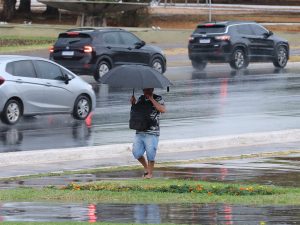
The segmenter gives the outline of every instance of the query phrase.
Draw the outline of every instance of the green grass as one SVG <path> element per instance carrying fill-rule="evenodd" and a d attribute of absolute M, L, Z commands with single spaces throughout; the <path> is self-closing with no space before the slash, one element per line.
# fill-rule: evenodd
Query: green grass
<path fill-rule="evenodd" d="M 6 36 L 0 36 L 0 53 L 20 52 L 28 50 L 33 50 L 46 49 L 50 46 L 55 42 L 55 38 L 39 37 L 33 37 L 17 36 L 13 36 L 10 35 Z"/>
<path fill-rule="evenodd" d="M 11 53 L 18 54 L 24 51 L 28 51 L 31 50 L 29 51 L 40 50 L 44 50 L 50 47 L 50 45 L 48 44 L 44 44 L 42 45 L 37 45 L 21 46 L 14 46 L 4 47 L 0 47 L 0 54 L 3 53 Z"/>
<path fill-rule="evenodd" d="M 41 222 L 43 223 L 35 222 L 1 222 L 1 225 L 41 225 L 39 224 L 46 225 L 72 225 L 76 224 L 83 225 L 89 225 L 92 223 L 84 222 L 77 222 L 73 221 L 75 222 Z M 99 225 L 116 225 L 127 224 L 125 223 L 113 223 L 97 222 L 92 224 Z M 172 224 L 161 223 L 161 225 L 170 225 Z M 140 225 L 138 224 L 134 223 L 136 224 L 134 225 Z"/>
<path fill-rule="evenodd" d="M 300 188 L 287 188 L 271 186 L 251 185 L 254 190 L 261 188 L 271 188 L 274 194 L 268 195 L 261 194 L 240 196 L 224 193 L 225 194 L 220 194 L 197 193 L 177 193 L 167 192 L 145 191 L 142 190 L 138 191 L 128 190 L 124 189 L 120 191 L 112 189 L 114 191 L 102 190 L 98 191 L 82 190 L 61 190 L 54 188 L 35 189 L 31 188 L 21 188 L 10 190 L 0 190 L 0 201 L 41 201 L 66 202 L 121 203 L 218 203 L 262 205 L 300 205 Z M 209 189 L 216 188 L 225 190 L 228 186 L 241 187 L 249 187 L 249 185 L 225 184 L 221 183 L 175 180 L 156 179 L 148 180 L 133 180 L 115 181 L 109 181 L 97 182 L 93 184 L 100 185 L 106 184 L 111 187 L 123 187 L 138 186 L 143 187 L 169 185 L 203 185 L 204 189 Z"/>

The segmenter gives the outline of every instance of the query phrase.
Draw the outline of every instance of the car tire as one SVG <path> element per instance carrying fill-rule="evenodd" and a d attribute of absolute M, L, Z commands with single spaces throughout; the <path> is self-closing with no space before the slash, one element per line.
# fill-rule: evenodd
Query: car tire
<path fill-rule="evenodd" d="M 5 123 L 9 125 L 13 125 L 17 123 L 21 117 L 22 115 L 22 105 L 19 100 L 11 99 L 9 100 L 8 100 L 3 109 L 1 116 L 1 120 Z"/>
<path fill-rule="evenodd" d="M 78 120 L 85 120 L 89 115 L 91 111 L 91 102 L 90 98 L 85 95 L 80 95 L 76 100 L 74 106 L 73 113 L 73 117 Z"/>
<path fill-rule="evenodd" d="M 95 70 L 94 77 L 95 81 L 99 82 L 102 77 L 110 70 L 112 66 L 111 67 L 110 63 L 105 60 L 103 60 L 99 62 L 96 68 L 96 72 Z"/>
<path fill-rule="evenodd" d="M 238 49 L 235 49 L 232 55 L 232 57 L 230 63 L 231 68 L 238 70 L 240 69 L 247 68 L 247 67 L 249 64 L 248 58 L 244 50 L 240 48 L 236 48 Z"/>
<path fill-rule="evenodd" d="M 273 62 L 274 66 L 278 68 L 283 68 L 287 65 L 288 57 L 288 53 L 286 47 L 282 46 L 280 46 L 276 49 L 276 53 L 275 58 Z"/>
<path fill-rule="evenodd" d="M 192 63 L 193 68 L 200 71 L 204 70 L 207 65 L 207 62 L 203 61 L 197 61 L 193 60 L 191 61 Z"/>
<path fill-rule="evenodd" d="M 163 61 L 161 59 L 157 58 L 155 58 L 151 63 L 151 67 L 161 73 L 164 73 L 164 66 L 165 68 Z"/>

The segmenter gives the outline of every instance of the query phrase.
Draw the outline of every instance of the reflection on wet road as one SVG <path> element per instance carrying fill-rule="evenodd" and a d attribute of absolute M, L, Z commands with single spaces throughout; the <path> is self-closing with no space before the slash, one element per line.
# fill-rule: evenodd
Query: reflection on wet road
<path fill-rule="evenodd" d="M 163 95 L 167 104 L 168 112 L 163 117 L 161 125 L 162 129 L 161 139 L 172 139 L 234 134 L 299 128 L 300 118 L 299 92 L 300 82 L 300 68 L 298 63 L 288 65 L 288 69 L 276 70 L 268 64 L 253 64 L 246 70 L 238 72 L 231 71 L 227 65 L 211 65 L 203 72 L 196 72 L 190 67 L 174 67 L 169 69 L 166 75 L 174 84 L 169 93 L 164 90 L 157 90 L 158 93 Z M 0 123 L 0 152 L 17 151 L 95 145 L 101 145 L 113 143 L 131 143 L 134 132 L 128 129 L 129 107 L 130 90 L 110 88 L 105 85 L 99 85 L 93 82 L 91 77 L 83 77 L 93 84 L 97 97 L 97 107 L 91 121 L 74 121 L 69 115 L 40 116 L 29 118 L 25 118 L 13 128 Z"/>
<path fill-rule="evenodd" d="M 10 202 L 12 203 L 4 203 L 0 204 L 0 221 L 31 221 L 42 222 L 49 221 L 53 222 L 76 221 L 102 222 L 127 223 L 149 223 L 156 224 L 160 223 L 191 224 L 213 225 L 222 224 L 236 224 L 246 225 L 269 224 L 299 224 L 300 218 L 300 210 L 299 206 L 269 206 L 261 207 L 221 204 L 163 204 L 159 205 L 155 204 L 77 204 L 42 203 Z"/>
<path fill-rule="evenodd" d="M 300 187 L 300 154 L 292 154 L 286 156 L 263 158 L 249 158 L 230 160 L 226 160 L 203 163 L 197 163 L 179 164 L 175 166 L 164 167 L 156 168 L 153 175 L 157 178 L 180 179 L 184 179 L 200 181 L 226 182 L 235 183 L 244 183 L 268 185 L 274 185 L 296 187 Z M 7 180 L 0 180 L 0 189 L 9 189 L 19 187 L 30 187 L 39 188 L 52 185 L 59 186 L 66 185 L 70 183 L 83 183 L 106 180 L 123 179 L 140 179 L 143 173 L 140 168 L 139 170 L 126 170 L 107 172 L 100 171 L 86 174 L 77 174 L 57 176 L 51 176 L 38 178 Z"/>

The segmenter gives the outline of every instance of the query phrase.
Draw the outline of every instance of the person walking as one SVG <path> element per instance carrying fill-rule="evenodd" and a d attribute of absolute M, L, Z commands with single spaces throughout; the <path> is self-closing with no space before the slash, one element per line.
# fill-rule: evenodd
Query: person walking
<path fill-rule="evenodd" d="M 150 126 L 145 130 L 141 131 L 137 131 L 134 139 L 132 152 L 134 157 L 142 164 L 144 168 L 144 172 L 143 176 L 145 179 L 149 179 L 153 177 L 153 172 L 160 133 L 160 129 L 159 122 L 161 113 L 165 113 L 166 109 L 164 101 L 161 96 L 154 94 L 154 88 L 147 88 L 143 90 L 143 95 L 141 95 L 137 102 L 134 96 L 131 97 L 130 101 L 132 105 L 140 103 L 141 101 L 145 101 L 146 104 L 152 104 L 152 111 L 149 116 L 150 120 Z M 146 151 L 147 161 L 144 155 Z"/>

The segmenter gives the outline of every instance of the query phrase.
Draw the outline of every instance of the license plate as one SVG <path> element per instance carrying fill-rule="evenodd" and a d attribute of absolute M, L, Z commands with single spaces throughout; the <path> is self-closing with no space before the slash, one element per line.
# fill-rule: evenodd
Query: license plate
<path fill-rule="evenodd" d="M 62 54 L 64 56 L 73 56 L 74 55 L 74 51 L 63 51 Z"/>
<path fill-rule="evenodd" d="M 207 44 L 210 43 L 210 39 L 201 39 L 200 38 L 199 43 L 203 44 Z"/>

